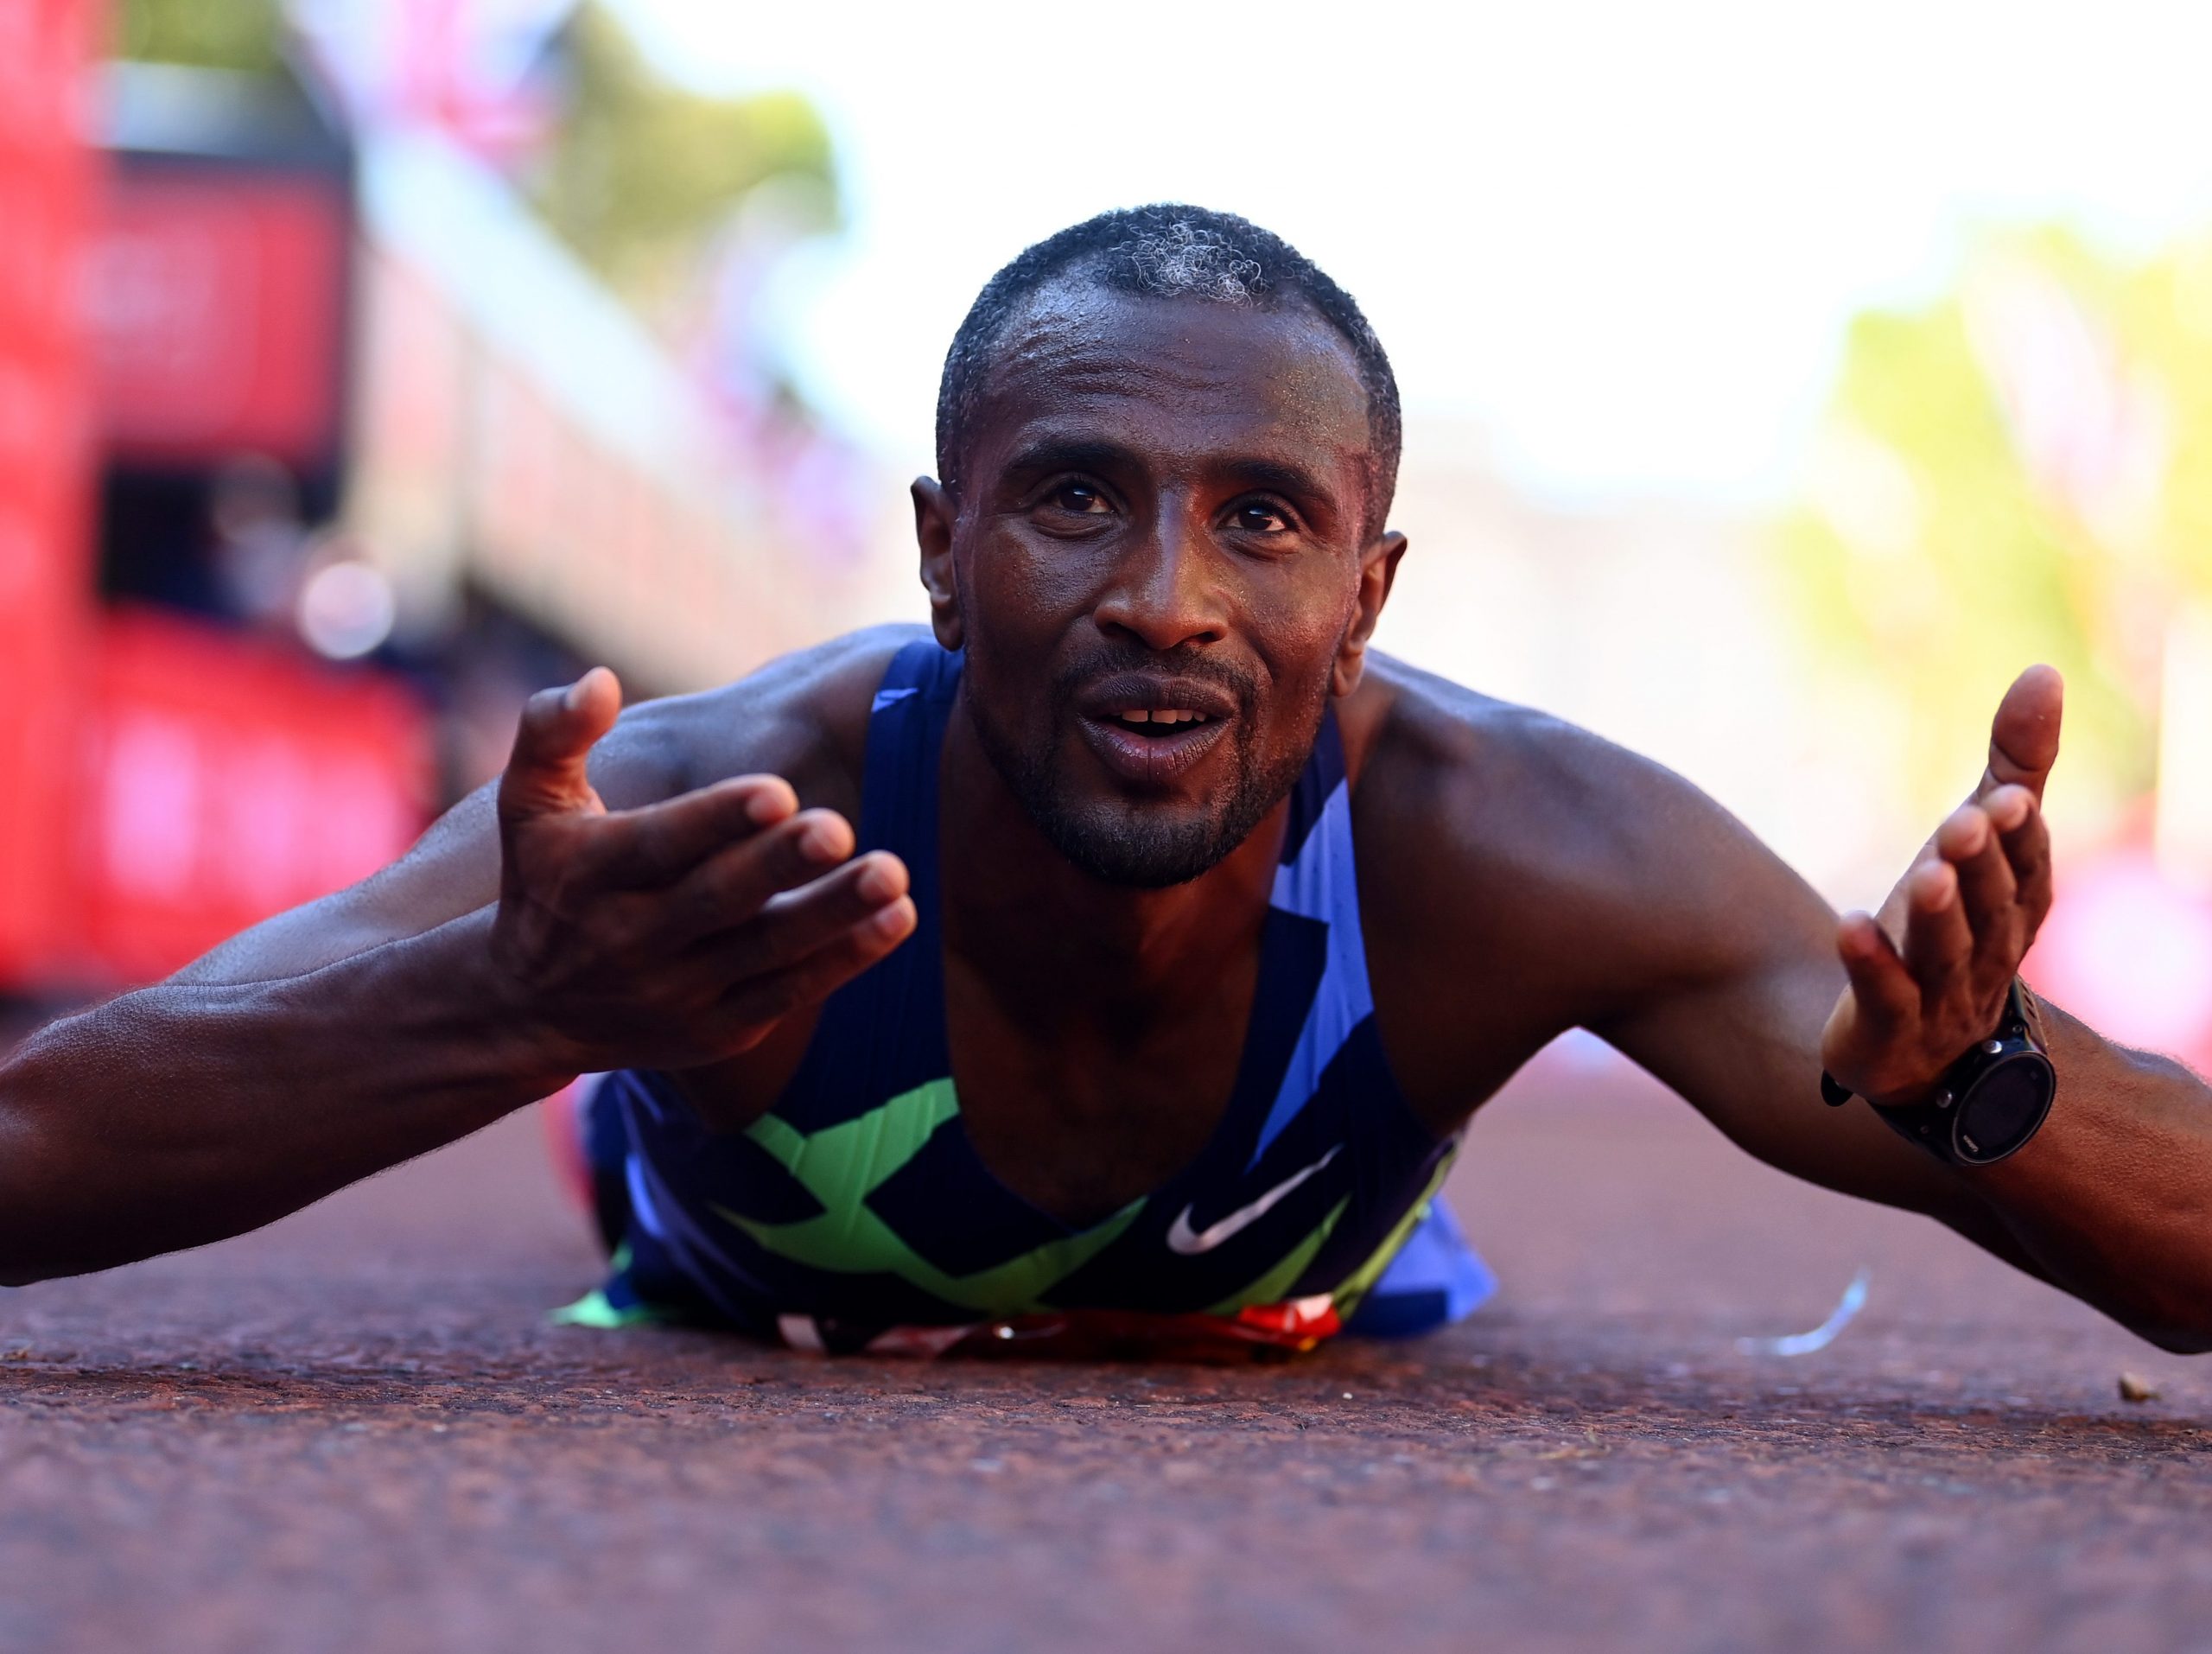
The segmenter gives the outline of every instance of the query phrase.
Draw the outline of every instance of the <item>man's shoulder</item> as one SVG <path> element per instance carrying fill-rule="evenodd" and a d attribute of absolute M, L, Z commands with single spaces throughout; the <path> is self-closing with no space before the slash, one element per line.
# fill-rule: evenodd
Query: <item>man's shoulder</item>
<path fill-rule="evenodd" d="M 1347 719 L 1348 751 L 1359 761 L 1354 798 L 1363 907 L 1374 907 L 1384 939 L 1423 961 L 1510 957 L 1525 989 L 1557 985 L 1572 1022 L 1632 1002 L 1656 983 L 1718 977 L 1781 946 L 1801 950 L 1826 920 L 1825 905 L 1736 818 L 1687 779 L 1655 761 L 1560 718 L 1471 692 L 1395 662 L 1384 662 L 1356 741 Z"/>
<path fill-rule="evenodd" d="M 888 663 L 902 646 L 930 636 L 925 627 L 888 623 L 859 630 L 773 659 L 740 679 L 711 690 L 644 703 L 624 716 L 620 735 L 639 770 L 655 776 L 652 790 L 664 796 L 695 789 L 740 773 L 772 773 L 789 779 L 804 801 L 849 811 L 857 807 L 870 704 Z"/>
<path fill-rule="evenodd" d="M 1451 1129 L 1534 1052 L 1565 1028 L 1597 1021 L 1672 970 L 1665 933 L 1697 868 L 1717 863 L 1676 825 L 1697 817 L 1694 790 L 1654 763 L 1560 718 L 1382 659 L 1339 713 L 1353 778 L 1352 811 L 1362 921 L 1378 1017 L 1393 1066 L 1415 1109 L 1440 1129 Z"/>
<path fill-rule="evenodd" d="M 1683 779 L 1652 760 L 1571 722 L 1531 707 L 1490 697 L 1383 656 L 1370 668 L 1372 701 L 1344 720 L 1357 779 L 1357 810 L 1361 829 L 1431 845 L 1433 856 L 1464 874 L 1510 871 L 1524 881 L 1567 877 L 1586 891 L 1611 878 L 1634 884 L 1655 850 L 1654 820 L 1701 796 Z"/>

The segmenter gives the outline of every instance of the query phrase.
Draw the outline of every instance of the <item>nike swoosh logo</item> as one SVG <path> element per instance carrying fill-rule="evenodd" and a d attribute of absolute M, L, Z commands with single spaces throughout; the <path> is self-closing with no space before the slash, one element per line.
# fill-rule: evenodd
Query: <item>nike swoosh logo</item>
<path fill-rule="evenodd" d="M 1193 1256 L 1214 1250 L 1262 1218 L 1333 1160 L 1344 1147 L 1339 1143 L 1320 1159 L 1272 1188 L 1249 1204 L 1232 1212 L 1201 1231 L 1193 1231 L 1190 1223 L 1193 1207 L 1188 1205 L 1171 1225 L 1166 1244 L 1177 1253 Z"/>

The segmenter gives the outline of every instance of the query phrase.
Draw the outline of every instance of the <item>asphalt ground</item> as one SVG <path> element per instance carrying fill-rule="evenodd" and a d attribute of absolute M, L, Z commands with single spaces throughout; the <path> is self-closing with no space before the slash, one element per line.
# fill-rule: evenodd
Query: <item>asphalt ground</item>
<path fill-rule="evenodd" d="M 595 1256 L 524 1116 L 245 1239 L 108 1275 L 0 1294 L 0 1648 L 178 1651 L 993 1650 L 2157 1649 L 2212 1646 L 2212 1367 L 2165 1356 L 1923 1222 L 1818 1193 L 1757 1167 L 1649 1087 L 1554 1063 L 1520 1082 L 1477 1123 L 1452 1196 L 1505 1284 L 1498 1301 L 1459 1330 L 1409 1344 L 1339 1345 L 1289 1365 L 1240 1368 L 825 1360 L 693 1333 L 554 1328 L 543 1315 L 595 1278 Z M 1824 1351 L 1796 1358 L 1745 1352 L 1736 1341 L 1814 1327 L 1861 1267 L 1872 1278 L 1867 1307 Z M 2158 1400 L 2122 1402 L 2121 1371 L 2153 1381 Z"/>

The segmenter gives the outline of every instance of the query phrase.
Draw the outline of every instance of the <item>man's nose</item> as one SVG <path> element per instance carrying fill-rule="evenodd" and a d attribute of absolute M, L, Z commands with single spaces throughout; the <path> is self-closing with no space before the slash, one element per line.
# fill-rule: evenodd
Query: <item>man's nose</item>
<path fill-rule="evenodd" d="M 1131 636 L 1155 652 L 1165 652 L 1183 645 L 1216 642 L 1226 634 L 1224 597 L 1214 557 L 1201 525 L 1190 522 L 1185 513 L 1164 502 L 1149 531 L 1127 540 L 1110 582 L 1093 612 L 1101 630 Z"/>

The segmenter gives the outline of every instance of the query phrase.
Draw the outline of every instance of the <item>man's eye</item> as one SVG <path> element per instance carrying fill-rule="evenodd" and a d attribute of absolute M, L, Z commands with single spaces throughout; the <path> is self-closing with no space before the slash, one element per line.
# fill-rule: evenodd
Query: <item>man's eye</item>
<path fill-rule="evenodd" d="M 1243 531 L 1267 534 L 1287 532 L 1291 526 L 1287 512 L 1262 502 L 1246 502 L 1233 508 L 1230 514 L 1230 525 Z"/>
<path fill-rule="evenodd" d="M 1057 487 L 1049 496 L 1050 502 L 1058 509 L 1073 514 L 1106 514 L 1112 507 L 1100 489 L 1086 484 L 1071 483 Z"/>

